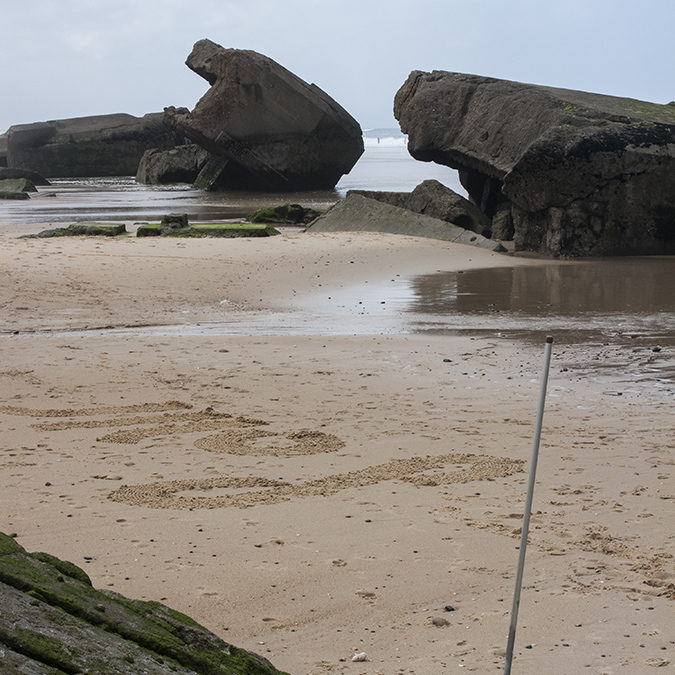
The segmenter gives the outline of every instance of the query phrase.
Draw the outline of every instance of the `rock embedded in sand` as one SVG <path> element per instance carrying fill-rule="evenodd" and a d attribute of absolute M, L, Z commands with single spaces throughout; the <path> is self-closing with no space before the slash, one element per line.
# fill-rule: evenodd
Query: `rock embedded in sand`
<path fill-rule="evenodd" d="M 425 72 L 413 71 L 395 96 L 394 113 L 408 139 L 409 152 L 418 160 L 435 162 L 459 169 L 461 182 L 501 236 L 512 228 L 516 250 L 529 250 L 557 256 L 668 253 L 675 252 L 675 101 L 665 105 L 630 99 L 442 71 Z"/>
<path fill-rule="evenodd" d="M 226 49 L 205 38 L 196 43 L 186 62 L 189 68 L 207 80 L 211 86 L 191 113 L 183 108 L 165 108 L 164 123 L 178 134 L 188 138 L 222 160 L 207 182 L 209 186 L 230 188 L 300 190 L 333 188 L 343 174 L 348 173 L 363 152 L 361 127 L 341 106 L 314 84 L 308 84 L 269 58 L 251 50 Z"/>
<path fill-rule="evenodd" d="M 451 625 L 449 621 L 447 619 L 440 617 L 432 617 L 430 620 L 431 625 L 441 628 Z"/>

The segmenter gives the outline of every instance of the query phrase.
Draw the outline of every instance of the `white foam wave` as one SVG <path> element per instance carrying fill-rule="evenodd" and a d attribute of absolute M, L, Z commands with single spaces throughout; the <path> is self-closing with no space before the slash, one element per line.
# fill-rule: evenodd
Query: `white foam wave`
<path fill-rule="evenodd" d="M 369 147 L 377 146 L 392 147 L 407 147 L 407 137 L 403 136 L 395 137 L 388 136 L 384 137 L 376 137 L 364 136 L 364 146 Z"/>

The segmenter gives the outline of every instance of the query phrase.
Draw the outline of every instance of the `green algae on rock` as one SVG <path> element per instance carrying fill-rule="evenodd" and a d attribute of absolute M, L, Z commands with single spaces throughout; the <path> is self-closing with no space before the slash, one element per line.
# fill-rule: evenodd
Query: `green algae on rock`
<path fill-rule="evenodd" d="M 131 600 L 111 591 L 94 589 L 85 573 L 73 564 L 44 553 L 28 553 L 11 537 L 0 533 L 0 600 L 3 610 L 0 614 L 0 641 L 3 645 L 0 668 L 4 672 L 71 673 L 97 672 L 101 674 L 126 672 L 243 675 L 285 675 L 263 657 L 228 644 L 188 617 L 159 603 Z"/>
<path fill-rule="evenodd" d="M 321 212 L 311 208 L 304 207 L 298 204 L 292 204 L 288 203 L 274 207 L 266 207 L 258 210 L 248 215 L 245 219 L 252 223 L 298 224 L 308 224 L 316 218 L 321 215 Z"/>
<path fill-rule="evenodd" d="M 264 224 L 234 223 L 226 223 L 224 224 L 195 224 L 190 226 L 185 234 L 173 233 L 169 236 L 208 237 L 266 237 L 281 234 L 274 228 Z"/>
<path fill-rule="evenodd" d="M 137 228 L 136 235 L 138 237 L 157 237 L 162 235 L 160 223 L 149 223 L 140 226 Z"/>
<path fill-rule="evenodd" d="M 37 189 L 32 181 L 26 178 L 9 178 L 5 179 L 0 179 L 0 191 L 5 192 L 37 192 Z"/>
<path fill-rule="evenodd" d="M 20 238 L 48 238 L 70 236 L 116 236 L 123 235 L 127 233 L 125 225 L 118 223 L 90 222 L 78 222 L 70 225 L 64 228 L 55 228 L 44 230 L 36 234 L 25 235 Z"/>
<path fill-rule="evenodd" d="M 232 223 L 195 224 L 184 228 L 176 228 L 166 229 L 162 224 L 152 223 L 140 226 L 137 230 L 137 237 L 157 236 L 191 238 L 210 237 L 232 238 L 239 237 L 265 237 L 277 235 L 279 231 L 274 228 L 264 224 Z"/>
<path fill-rule="evenodd" d="M 26 192 L 18 192 L 0 191 L 0 199 L 13 200 L 26 200 L 30 198 Z"/>

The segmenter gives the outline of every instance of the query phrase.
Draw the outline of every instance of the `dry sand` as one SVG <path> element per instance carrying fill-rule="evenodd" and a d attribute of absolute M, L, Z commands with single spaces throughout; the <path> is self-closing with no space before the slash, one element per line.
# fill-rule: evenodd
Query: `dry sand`
<path fill-rule="evenodd" d="M 82 334 L 80 328 L 228 321 L 228 317 L 300 307 L 308 296 L 399 275 L 486 266 L 547 263 L 510 258 L 443 242 L 382 235 L 291 235 L 259 240 L 20 240 L 0 236 L 2 328 L 0 377 L 1 529 L 30 551 L 44 550 L 82 566 L 96 585 L 137 598 L 159 600 L 185 612 L 227 640 L 260 653 L 289 673 L 390 673 L 501 672 L 503 664 L 542 356 L 542 347 L 488 338 L 385 335 L 301 336 Z M 646 673 L 673 670 L 673 388 L 630 387 L 619 369 L 593 369 L 602 346 L 555 346 L 517 636 L 514 673 Z M 366 652 L 368 661 L 351 662 L 356 652 Z"/>

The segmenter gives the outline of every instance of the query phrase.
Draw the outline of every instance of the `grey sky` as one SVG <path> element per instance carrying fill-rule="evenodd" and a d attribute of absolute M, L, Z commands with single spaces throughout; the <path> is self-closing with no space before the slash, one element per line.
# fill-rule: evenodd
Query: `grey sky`
<path fill-rule="evenodd" d="M 675 99 L 675 0 L 406 0 L 33 0 L 29 3 L 0 0 L 0 93 L 0 133 L 12 124 L 123 111 L 138 115 L 171 105 L 192 107 L 209 86 L 183 64 L 195 40 L 206 37 L 226 47 L 248 48 L 264 53 L 308 81 L 316 83 L 336 99 L 366 128 L 395 125 L 391 112 L 393 97 L 412 69 L 442 69 L 644 99 L 664 103 Z"/>

